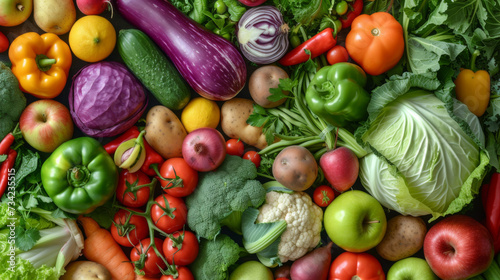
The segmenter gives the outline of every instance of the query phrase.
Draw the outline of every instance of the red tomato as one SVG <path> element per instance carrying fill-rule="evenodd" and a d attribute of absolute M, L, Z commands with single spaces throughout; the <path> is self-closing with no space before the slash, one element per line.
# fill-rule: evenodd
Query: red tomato
<path fill-rule="evenodd" d="M 274 280 L 290 280 L 290 279 L 285 277 L 281 277 L 276 279 Z"/>
<path fill-rule="evenodd" d="M 374 256 L 367 253 L 362 253 L 344 252 L 337 257 L 331 264 L 328 280 L 348 280 L 355 279 L 356 275 L 359 279 L 368 280 L 385 280 L 385 275 L 382 267 L 379 261 Z"/>
<path fill-rule="evenodd" d="M 7 51 L 9 47 L 9 42 L 7 37 L 1 32 L 0 33 L 0 53 Z"/>
<path fill-rule="evenodd" d="M 159 279 L 162 280 L 194 280 L 194 277 L 190 270 L 186 267 L 182 266 L 178 267 L 176 266 L 178 274 L 178 276 L 179 277 L 175 278 L 171 275 L 164 275 Z"/>
<path fill-rule="evenodd" d="M 245 159 L 249 160 L 253 162 L 258 169 L 259 165 L 260 167 L 261 157 L 258 153 L 259 152 L 253 151 L 248 151 L 243 155 L 243 159 Z"/>
<path fill-rule="evenodd" d="M 163 247 L 163 251 L 168 263 L 170 264 L 175 263 L 175 265 L 186 266 L 192 263 L 196 258 L 198 254 L 199 249 L 199 245 L 196 236 L 193 232 L 189 231 L 185 231 L 183 232 L 176 232 L 172 234 L 172 238 L 168 237 L 164 240 Z"/>
<path fill-rule="evenodd" d="M 149 235 L 149 230 L 146 218 L 141 216 L 136 215 L 132 215 L 129 220 L 127 225 L 127 220 L 131 213 L 121 208 L 115 215 L 113 220 L 114 222 L 111 226 L 110 231 L 115 241 L 121 245 L 125 247 L 132 247 L 139 243 L 139 241 L 145 238 Z M 139 210 L 131 208 L 132 211 L 140 212 Z"/>
<path fill-rule="evenodd" d="M 330 187 L 326 185 L 321 185 L 316 188 L 313 193 L 313 197 L 314 201 L 317 205 L 321 207 L 325 207 L 329 205 L 335 197 L 335 195 L 334 190 Z"/>
<path fill-rule="evenodd" d="M 349 55 L 347 51 L 344 46 L 339 45 L 337 45 L 328 51 L 326 56 L 327 58 L 328 63 L 331 65 L 341 62 L 348 62 L 349 58 Z"/>
<path fill-rule="evenodd" d="M 186 223 L 187 219 L 187 206 L 182 198 L 175 197 L 168 194 L 162 194 L 155 199 L 156 203 L 152 205 L 151 212 L 151 216 L 153 221 L 158 228 L 163 231 L 167 233 L 172 233 L 176 231 L 181 230 Z"/>
<path fill-rule="evenodd" d="M 118 185 L 116 191 L 116 196 L 119 202 L 125 206 L 130 207 L 138 208 L 143 206 L 149 201 L 150 190 L 149 186 L 145 186 L 136 190 L 136 188 L 142 185 L 147 185 L 151 183 L 151 179 L 144 173 L 140 170 L 134 173 L 130 173 L 127 169 L 122 169 L 122 171 L 120 172 Z"/>
<path fill-rule="evenodd" d="M 234 139 L 234 138 L 226 141 L 226 153 L 232 155 L 238 156 L 241 157 L 244 153 L 244 143 L 239 139 Z"/>
<path fill-rule="evenodd" d="M 163 189 L 167 194 L 177 197 L 184 197 L 192 193 L 196 187 L 198 183 L 198 172 L 189 166 L 183 158 L 170 158 L 163 163 L 160 168 L 160 174 L 163 178 L 176 179 L 177 177 L 177 181 L 167 181 L 160 178 L 160 182 Z M 176 182 L 180 182 L 180 184 L 176 186 Z"/>
<path fill-rule="evenodd" d="M 151 277 L 152 276 L 159 275 L 161 272 L 158 266 L 165 270 L 166 265 L 159 255 L 157 255 L 153 247 L 149 247 L 149 249 L 147 249 L 150 244 L 150 238 L 144 239 L 131 250 L 130 257 L 131 262 L 138 262 L 142 254 L 147 255 L 144 261 L 144 265 L 137 263 L 135 263 L 136 267 L 145 272 L 145 276 Z M 156 247 L 161 255 L 163 255 L 162 246 L 163 248 L 163 241 L 158 238 L 154 238 L 154 242 Z"/>

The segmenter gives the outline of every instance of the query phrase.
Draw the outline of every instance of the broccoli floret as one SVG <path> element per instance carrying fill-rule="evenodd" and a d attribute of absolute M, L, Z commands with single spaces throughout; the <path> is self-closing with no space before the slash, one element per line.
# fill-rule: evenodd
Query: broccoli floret
<path fill-rule="evenodd" d="M 220 231 L 223 220 L 235 211 L 242 212 L 249 207 L 257 207 L 265 201 L 266 192 L 261 183 L 255 179 L 257 176 L 257 170 L 254 164 L 250 161 L 237 156 L 227 155 L 223 163 L 215 170 L 211 172 L 200 173 L 198 185 L 194 192 L 186 198 L 186 203 L 189 210 L 187 220 L 188 226 L 201 237 L 211 240 L 215 238 Z"/>
<path fill-rule="evenodd" d="M 228 273 L 229 267 L 237 262 L 241 254 L 245 250 L 242 248 L 228 236 L 224 234 L 220 234 L 213 240 L 200 239 L 199 252 L 195 261 L 190 265 L 190 269 L 193 274 L 195 279 L 200 280 L 224 280 L 228 278 Z"/>
<path fill-rule="evenodd" d="M 26 99 L 22 91 L 20 90 L 18 81 L 10 69 L 10 68 L 0 61 L 0 140 L 4 138 L 9 132 L 13 130 L 23 111 L 26 106 Z"/>

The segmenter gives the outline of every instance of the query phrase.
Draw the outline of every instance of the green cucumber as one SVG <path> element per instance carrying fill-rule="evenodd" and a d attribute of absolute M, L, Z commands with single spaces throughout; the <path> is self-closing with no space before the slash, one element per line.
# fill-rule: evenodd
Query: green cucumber
<path fill-rule="evenodd" d="M 179 110 L 185 107 L 191 98 L 191 89 L 176 68 L 150 38 L 143 32 L 137 29 L 123 29 L 119 31 L 117 43 L 118 51 L 124 63 L 130 70 L 153 95 L 159 102 L 159 103 L 172 110 Z"/>

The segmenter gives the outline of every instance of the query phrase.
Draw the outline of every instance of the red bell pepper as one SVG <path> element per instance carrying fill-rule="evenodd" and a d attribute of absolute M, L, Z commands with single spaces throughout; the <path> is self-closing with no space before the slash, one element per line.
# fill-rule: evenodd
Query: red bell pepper
<path fill-rule="evenodd" d="M 379 261 L 375 257 L 368 253 L 361 253 L 345 252 L 341 254 L 332 262 L 329 273 L 329 280 L 349 280 L 353 279 L 374 280 L 385 280 L 385 275 L 382 267 Z"/>
<path fill-rule="evenodd" d="M 483 206 L 485 211 L 486 219 L 486 226 L 492 235 L 494 240 L 495 255 L 500 252 L 500 172 L 495 172 L 492 176 L 489 184 L 482 187 L 481 194 L 483 201 Z"/>
<path fill-rule="evenodd" d="M 301 44 L 289 52 L 277 62 L 284 66 L 289 66 L 299 64 L 305 62 L 309 59 L 309 55 L 305 52 L 306 48 L 310 53 L 312 59 L 326 52 L 336 45 L 336 35 L 334 38 L 334 30 L 331 28 L 327 28 L 317 34 Z"/>
<path fill-rule="evenodd" d="M 10 149 L 7 154 L 7 159 L 1 163 L 0 170 L 0 198 L 2 197 L 6 190 L 8 185 L 10 184 L 8 180 L 11 180 L 14 175 L 13 168 L 17 155 L 16 151 L 12 149 Z"/>
<path fill-rule="evenodd" d="M 104 147 L 107 153 L 111 155 L 115 152 L 119 145 L 124 142 L 131 139 L 136 138 L 139 136 L 140 132 L 137 127 L 138 126 L 133 126 L 118 137 L 108 143 L 104 145 Z"/>
<path fill-rule="evenodd" d="M 163 163 L 165 161 L 162 156 L 158 153 L 149 145 L 145 139 L 144 140 L 144 145 L 146 154 L 146 158 L 141 168 L 141 171 L 146 174 L 150 176 L 152 176 L 157 175 L 157 171 L 159 168 Z"/>
<path fill-rule="evenodd" d="M 350 27 L 353 21 L 356 17 L 360 15 L 363 9 L 363 0 L 355 0 L 353 4 L 352 5 L 352 10 L 345 15 L 345 19 L 344 17 L 340 17 L 339 21 L 340 20 L 342 24 L 342 29 Z"/>

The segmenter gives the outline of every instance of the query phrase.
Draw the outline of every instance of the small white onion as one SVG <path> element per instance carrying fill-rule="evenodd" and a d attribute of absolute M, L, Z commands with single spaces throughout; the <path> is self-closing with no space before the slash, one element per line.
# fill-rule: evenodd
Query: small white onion
<path fill-rule="evenodd" d="M 286 52 L 289 46 L 288 33 L 289 27 L 284 21 L 282 14 L 275 6 L 260 6 L 254 8 L 248 9 L 238 22 L 237 36 L 241 52 L 248 60 L 257 64 L 268 64 L 278 61 Z"/>

